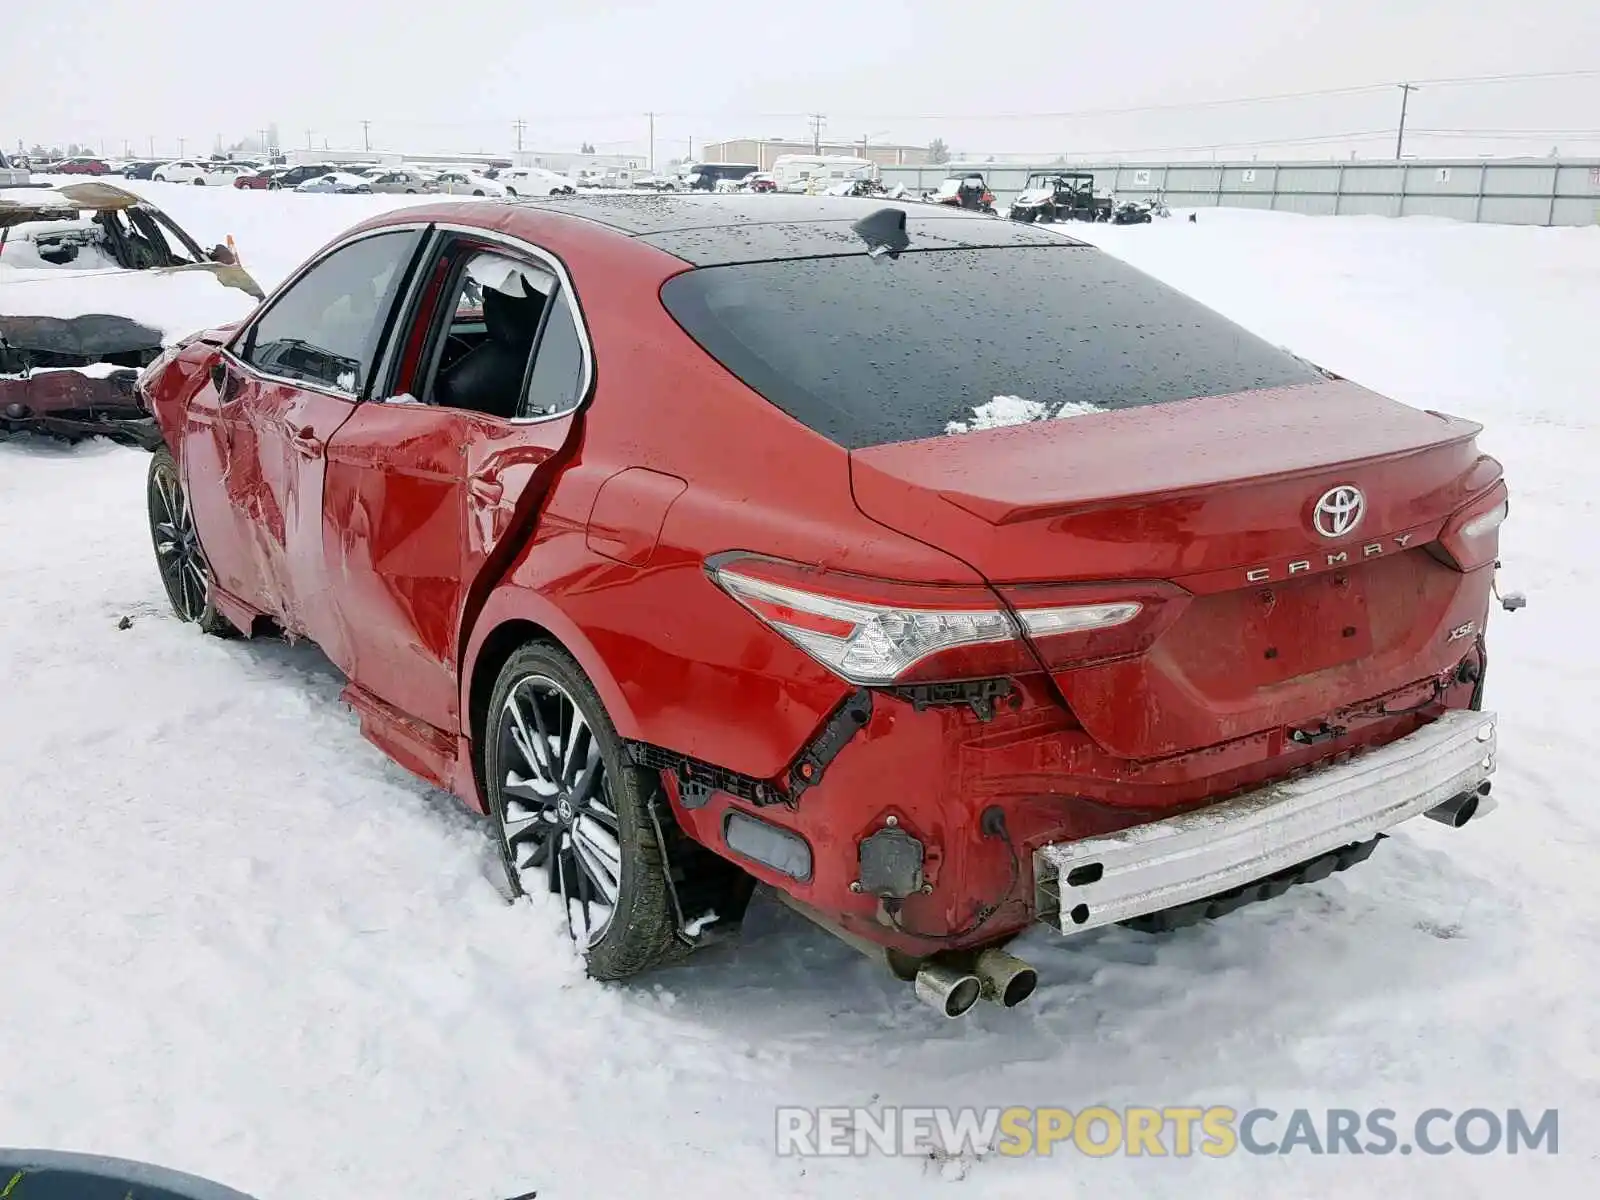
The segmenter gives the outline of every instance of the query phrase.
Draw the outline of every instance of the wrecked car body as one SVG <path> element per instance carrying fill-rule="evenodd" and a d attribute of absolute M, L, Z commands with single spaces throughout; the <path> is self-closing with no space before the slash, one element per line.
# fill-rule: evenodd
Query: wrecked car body
<path fill-rule="evenodd" d="M 50 302 L 61 282 L 80 289 L 86 281 L 142 274 L 208 273 L 220 284 L 259 300 L 265 294 L 226 244 L 207 251 L 161 210 L 130 191 L 94 181 L 54 189 L 0 190 L 0 433 L 34 432 L 71 439 L 98 435 L 149 448 L 158 440 L 148 416 L 139 406 L 133 385 L 139 371 L 162 354 L 162 331 L 115 311 L 68 316 L 51 315 L 62 306 Z M 107 308 L 116 309 L 118 286 L 89 284 Z"/>

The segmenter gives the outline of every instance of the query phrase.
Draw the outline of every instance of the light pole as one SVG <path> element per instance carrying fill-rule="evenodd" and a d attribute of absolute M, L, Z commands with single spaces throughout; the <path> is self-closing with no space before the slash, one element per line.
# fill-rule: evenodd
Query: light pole
<path fill-rule="evenodd" d="M 1402 91 L 1402 106 L 1399 121 L 1395 157 L 1398 162 L 1402 157 L 1404 136 L 1409 95 L 1412 91 L 1420 90 L 1417 86 L 1406 83 L 1398 85 Z"/>

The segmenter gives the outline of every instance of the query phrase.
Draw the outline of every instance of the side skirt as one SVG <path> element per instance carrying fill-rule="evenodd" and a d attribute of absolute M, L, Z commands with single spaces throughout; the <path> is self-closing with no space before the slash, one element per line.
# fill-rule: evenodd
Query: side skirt
<path fill-rule="evenodd" d="M 453 791 L 457 768 L 457 738 L 402 712 L 359 685 L 348 683 L 342 691 L 340 699 L 358 713 L 362 735 L 405 768 L 442 790 Z"/>

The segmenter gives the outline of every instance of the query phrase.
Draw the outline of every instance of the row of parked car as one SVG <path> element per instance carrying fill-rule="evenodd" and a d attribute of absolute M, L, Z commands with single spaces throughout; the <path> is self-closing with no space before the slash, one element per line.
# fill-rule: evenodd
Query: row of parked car
<path fill-rule="evenodd" d="M 277 165 L 258 168 L 234 179 L 232 185 L 240 188 L 347 194 L 381 193 L 390 194 L 438 194 L 486 197 L 544 196 L 576 193 L 577 185 L 571 178 L 540 168 L 476 169 L 467 165 L 443 168 L 414 165 L 346 165 L 326 164 Z"/>
<path fill-rule="evenodd" d="M 571 194 L 578 189 L 574 179 L 538 167 L 494 169 L 467 164 L 441 166 L 321 163 L 289 165 L 242 159 L 118 160 L 80 156 L 53 162 L 30 164 L 33 171 L 48 174 L 100 176 L 120 175 L 126 178 L 199 186 L 231 186 L 242 189 L 336 193 L 437 194 L 493 197 Z"/>

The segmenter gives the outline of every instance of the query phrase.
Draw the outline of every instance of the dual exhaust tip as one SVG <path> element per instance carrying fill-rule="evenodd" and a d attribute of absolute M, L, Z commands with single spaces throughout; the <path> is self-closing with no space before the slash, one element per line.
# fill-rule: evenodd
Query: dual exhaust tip
<path fill-rule="evenodd" d="M 1037 987 L 1037 973 L 1031 965 L 1005 951 L 993 948 L 980 951 L 969 969 L 938 962 L 925 963 L 917 971 L 913 981 L 916 998 L 952 1019 L 965 1015 L 983 998 L 1007 1008 L 1015 1007 L 1029 998 Z"/>
<path fill-rule="evenodd" d="M 1489 781 L 1483 781 L 1475 790 L 1461 793 L 1435 808 L 1426 811 L 1424 815 L 1431 819 L 1454 828 L 1461 828 L 1470 821 L 1489 814 L 1497 807 L 1497 802 L 1490 797 L 1491 785 Z"/>

